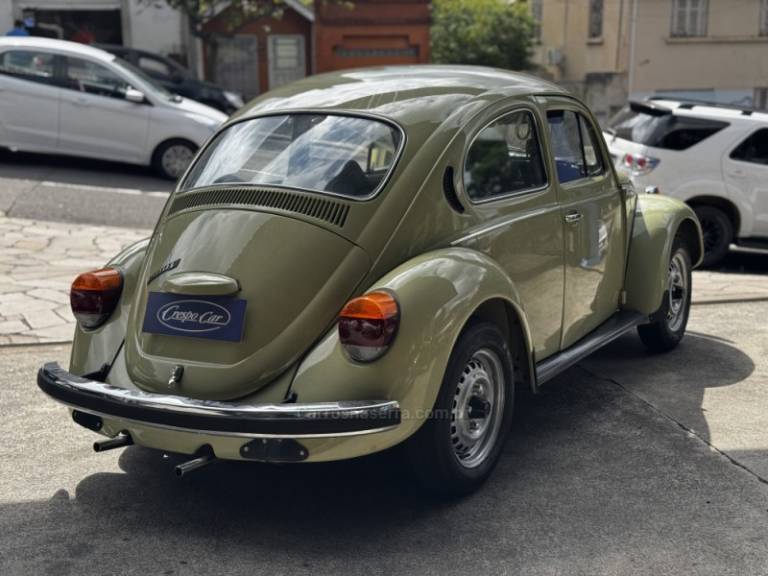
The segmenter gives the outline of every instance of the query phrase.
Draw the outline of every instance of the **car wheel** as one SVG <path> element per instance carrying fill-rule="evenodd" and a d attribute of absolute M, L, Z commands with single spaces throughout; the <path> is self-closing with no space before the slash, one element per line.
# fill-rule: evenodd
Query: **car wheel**
<path fill-rule="evenodd" d="M 651 316 L 651 323 L 639 326 L 638 331 L 641 340 L 648 349 L 654 352 L 663 352 L 668 351 L 676 347 L 683 337 L 686 329 L 690 310 L 692 289 L 691 260 L 687 247 L 683 241 L 677 237 L 674 244 L 668 270 L 667 289 L 664 294 L 662 304 L 658 311 Z"/>
<path fill-rule="evenodd" d="M 702 228 L 704 248 L 705 254 L 702 262 L 702 266 L 709 267 L 713 266 L 722 260 L 727 254 L 734 235 L 733 225 L 727 214 L 718 208 L 711 206 L 696 206 L 694 210 L 700 222 Z"/>
<path fill-rule="evenodd" d="M 473 323 L 461 334 L 454 348 L 433 410 L 428 419 L 406 445 L 410 462 L 423 488 L 433 494 L 452 497 L 467 494 L 473 491 L 488 477 L 498 460 L 512 421 L 514 393 L 513 365 L 508 345 L 500 330 L 492 323 Z"/>
<path fill-rule="evenodd" d="M 153 165 L 156 171 L 163 177 L 172 180 L 176 180 L 181 177 L 193 159 L 196 152 L 196 147 L 187 141 L 179 140 L 170 140 L 160 145 L 155 152 L 153 159 Z"/>

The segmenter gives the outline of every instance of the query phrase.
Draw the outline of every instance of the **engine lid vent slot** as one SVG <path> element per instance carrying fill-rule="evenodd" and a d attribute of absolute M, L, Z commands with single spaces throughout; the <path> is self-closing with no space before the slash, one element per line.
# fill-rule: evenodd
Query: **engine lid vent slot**
<path fill-rule="evenodd" d="M 208 206 L 249 206 L 266 208 L 299 214 L 327 222 L 340 228 L 344 226 L 349 210 L 349 205 L 339 201 L 294 191 L 257 188 L 219 188 L 178 194 L 174 200 L 168 212 L 169 216 L 183 210 Z"/>

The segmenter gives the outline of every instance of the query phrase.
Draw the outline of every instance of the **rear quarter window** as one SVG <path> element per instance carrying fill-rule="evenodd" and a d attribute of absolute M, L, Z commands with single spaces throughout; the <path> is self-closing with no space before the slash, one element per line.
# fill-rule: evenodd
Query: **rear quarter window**
<path fill-rule="evenodd" d="M 685 150 L 705 140 L 728 126 L 727 122 L 701 118 L 678 116 L 672 113 L 662 114 L 650 114 L 625 108 L 609 124 L 611 131 L 615 133 L 616 137 L 628 140 L 643 145 L 670 150 Z"/>

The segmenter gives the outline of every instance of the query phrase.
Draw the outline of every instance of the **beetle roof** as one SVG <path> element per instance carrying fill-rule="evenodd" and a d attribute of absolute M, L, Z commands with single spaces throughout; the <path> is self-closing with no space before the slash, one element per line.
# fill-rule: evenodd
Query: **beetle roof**
<path fill-rule="evenodd" d="M 567 94 L 564 90 L 556 85 L 529 75 L 494 68 L 467 66 L 413 65 L 355 69 L 316 75 L 269 92 L 251 102 L 237 116 L 242 117 L 272 112 L 307 109 L 357 110 L 380 114 L 408 125 L 412 120 L 439 122 L 473 102 L 483 101 L 486 105 L 505 97 L 549 93 Z"/>

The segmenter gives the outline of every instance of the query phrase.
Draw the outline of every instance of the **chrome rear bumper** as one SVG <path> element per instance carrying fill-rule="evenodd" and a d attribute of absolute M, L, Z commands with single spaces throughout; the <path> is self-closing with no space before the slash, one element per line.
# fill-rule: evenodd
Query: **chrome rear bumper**
<path fill-rule="evenodd" d="M 55 363 L 47 363 L 38 372 L 38 386 L 52 398 L 76 410 L 99 417 L 120 419 L 144 425 L 210 434 L 259 438 L 309 438 L 362 435 L 388 430 L 400 424 L 400 409 L 397 401 L 363 401 L 269 404 L 253 405 L 204 400 L 125 389 L 71 374 Z"/>

